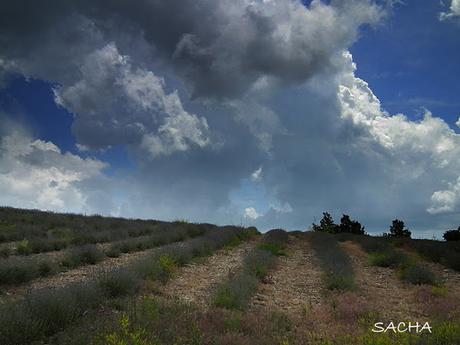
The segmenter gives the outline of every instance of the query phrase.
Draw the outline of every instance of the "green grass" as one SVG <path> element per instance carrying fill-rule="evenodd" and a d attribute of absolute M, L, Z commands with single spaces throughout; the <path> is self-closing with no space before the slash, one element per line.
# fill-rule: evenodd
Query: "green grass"
<path fill-rule="evenodd" d="M 260 243 L 258 246 L 258 248 L 268 251 L 274 255 L 277 256 L 285 256 L 286 254 L 286 253 L 283 248 L 279 244 L 271 243 Z"/>

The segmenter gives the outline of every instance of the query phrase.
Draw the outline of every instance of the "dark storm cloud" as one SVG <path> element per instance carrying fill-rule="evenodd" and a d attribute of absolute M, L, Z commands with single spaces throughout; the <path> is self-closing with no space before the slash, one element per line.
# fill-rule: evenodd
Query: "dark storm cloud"
<path fill-rule="evenodd" d="M 331 1 L 329 5 L 316 0 L 306 8 L 300 1 L 240 0 L 150 0 L 126 1 L 118 0 L 32 1 L 0 2 L 0 75 L 16 73 L 53 82 L 57 103 L 74 115 L 73 132 L 81 149 L 92 151 L 119 145 L 125 147 L 136 163 L 135 171 L 114 173 L 111 178 L 101 178 L 104 163 L 62 153 L 53 144 L 22 136 L 14 137 L 29 154 L 25 156 L 15 151 L 7 131 L 1 132 L 4 166 L 9 166 L 7 174 L 0 172 L 4 199 L 20 204 L 31 190 L 46 196 L 38 206 L 56 198 L 56 208 L 77 205 L 77 209 L 134 216 L 238 223 L 244 211 L 231 204 L 230 193 L 240 187 L 241 180 L 260 170 L 258 182 L 274 205 L 264 214 L 256 205 L 248 204 L 256 223 L 265 227 L 284 226 L 304 228 L 323 211 L 349 212 L 374 229 L 385 226 L 392 217 L 407 216 L 413 224 L 435 225 L 456 217 L 435 218 L 441 213 L 457 211 L 460 204 L 460 184 L 458 180 L 460 145 L 458 137 L 442 120 L 427 116 L 423 121 L 413 122 L 401 115 L 393 117 L 381 110 L 379 102 L 365 82 L 355 77 L 351 55 L 344 53 L 356 39 L 361 25 L 377 23 L 383 12 L 374 2 L 365 0 Z M 29 185 L 24 196 L 10 186 Z M 33 181 L 39 181 L 47 188 L 38 188 Z"/>
<path fill-rule="evenodd" d="M 68 2 L 47 0 L 39 3 L 30 1 L 4 2 L 0 8 L 0 38 L 3 53 L 11 59 L 34 65 L 33 61 L 37 59 L 43 65 L 65 66 L 74 59 L 66 52 L 70 46 L 72 55 L 84 55 L 86 49 L 97 44 L 98 32 L 103 33 L 106 40 L 120 39 L 124 35 L 140 35 L 155 53 L 173 66 L 177 73 L 185 79 L 194 97 L 215 98 L 231 98 L 241 95 L 262 78 L 271 78 L 280 83 L 299 83 L 330 65 L 330 57 L 355 40 L 358 27 L 365 23 L 376 23 L 381 15 L 380 9 L 366 1 L 349 1 L 346 6 L 337 1 L 336 7 L 324 5 L 315 0 L 309 9 L 297 1 L 199 0 L 163 1 L 157 0 L 128 2 L 120 0 L 78 1 Z M 40 67 L 29 66 L 30 72 L 41 74 Z M 73 51 L 72 47 L 84 48 L 81 52 Z M 56 54 L 54 60 L 47 52 Z M 31 51 L 37 54 L 34 60 Z"/>

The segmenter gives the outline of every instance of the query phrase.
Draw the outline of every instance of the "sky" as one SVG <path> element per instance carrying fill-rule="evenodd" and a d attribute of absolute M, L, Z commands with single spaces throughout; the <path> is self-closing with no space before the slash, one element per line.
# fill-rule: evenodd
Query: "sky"
<path fill-rule="evenodd" d="M 343 213 L 361 222 L 371 234 L 386 232 L 394 218 L 403 219 L 415 237 L 440 238 L 444 231 L 460 226 L 460 0 L 427 1 L 339 0 L 324 1 L 276 0 L 140 0 L 129 2 L 118 0 L 41 1 L 19 0 L 0 2 L 0 205 L 65 212 L 227 224 L 255 225 L 262 230 L 277 228 L 306 230 L 326 212 L 330 212 L 338 222 Z"/>

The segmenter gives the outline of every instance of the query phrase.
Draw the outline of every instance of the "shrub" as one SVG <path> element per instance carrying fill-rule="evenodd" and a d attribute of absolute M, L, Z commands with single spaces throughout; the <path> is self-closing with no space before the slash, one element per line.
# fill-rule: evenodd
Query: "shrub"
<path fill-rule="evenodd" d="M 36 340 L 49 336 L 61 330 L 81 317 L 86 310 L 90 308 L 94 308 L 102 302 L 102 295 L 97 287 L 91 284 L 79 284 L 55 290 L 41 290 L 32 292 L 25 296 L 25 298 L 19 301 L 7 303 L 0 306 L 0 343 L 7 345 L 16 345 L 29 344 Z"/>
<path fill-rule="evenodd" d="M 282 248 L 280 245 L 272 243 L 260 243 L 258 246 L 259 249 L 262 249 L 268 251 L 272 254 L 276 256 L 282 256 L 286 255 L 286 253 Z"/>
<path fill-rule="evenodd" d="M 271 267 L 273 267 L 275 260 L 275 256 L 269 251 L 257 248 L 256 248 L 246 256 L 243 262 L 243 266 L 241 270 L 235 274 L 231 275 L 227 281 L 219 285 L 213 298 L 213 304 L 216 306 L 231 309 L 244 309 L 250 300 L 251 297 L 257 289 L 258 281 L 262 280 L 266 275 Z"/>
<path fill-rule="evenodd" d="M 324 273 L 326 285 L 328 289 L 333 290 L 346 291 L 353 290 L 355 286 L 354 279 L 354 274 L 350 259 L 349 257 L 338 244 L 338 243 L 334 236 L 330 234 L 319 232 L 312 232 L 307 235 L 320 262 L 320 264 Z"/>
<path fill-rule="evenodd" d="M 140 280 L 139 276 L 132 271 L 125 269 L 118 269 L 104 273 L 98 278 L 97 283 L 107 297 L 112 298 L 129 295 L 137 291 L 140 285 Z"/>
<path fill-rule="evenodd" d="M 73 268 L 85 265 L 91 264 L 95 264 L 100 261 L 105 257 L 104 253 L 94 245 L 84 245 L 84 246 L 72 248 L 65 256 L 61 262 L 62 265 L 69 268 Z"/>
<path fill-rule="evenodd" d="M 370 264 L 374 266 L 385 267 L 396 268 L 406 266 L 409 262 L 409 257 L 405 254 L 399 250 L 391 249 L 382 252 L 370 253 L 369 258 Z"/>
<path fill-rule="evenodd" d="M 246 271 L 244 271 L 233 277 L 230 277 L 228 282 L 219 286 L 213 299 L 214 306 L 230 309 L 239 309 L 241 310 L 245 308 L 257 287 L 258 281 L 257 277 Z"/>
<path fill-rule="evenodd" d="M 162 282 L 164 283 L 171 278 L 178 265 L 178 264 L 175 258 L 169 255 L 161 255 L 158 260 L 158 269 L 156 279 L 158 279 Z"/>
<path fill-rule="evenodd" d="M 105 251 L 105 255 L 108 257 L 112 258 L 116 258 L 120 256 L 121 254 L 121 253 L 120 249 L 116 246 L 111 246 Z"/>
<path fill-rule="evenodd" d="M 38 274 L 42 277 L 48 276 L 53 274 L 56 270 L 55 264 L 54 266 L 52 262 L 49 261 L 43 260 L 38 263 L 37 271 L 38 269 Z"/>
<path fill-rule="evenodd" d="M 437 279 L 434 273 L 430 270 L 424 267 L 417 265 L 410 265 L 402 270 L 402 279 L 412 284 L 419 285 L 425 284 L 430 285 L 437 285 L 438 283 Z"/>
<path fill-rule="evenodd" d="M 0 249 L 0 258 L 7 258 L 11 255 L 11 251 L 10 247 L 6 246 L 5 246 L 1 248 Z"/>
<path fill-rule="evenodd" d="M 16 250 L 17 254 L 22 255 L 30 255 L 32 252 L 32 248 L 31 248 L 29 240 L 25 239 L 24 239 L 18 243 Z"/>
<path fill-rule="evenodd" d="M 28 260 L 24 260 L 21 258 L 11 257 L 11 258 L 2 260 L 0 263 L 0 284 L 9 285 L 14 285 L 24 283 L 29 281 L 35 278 L 39 275 L 37 263 Z"/>

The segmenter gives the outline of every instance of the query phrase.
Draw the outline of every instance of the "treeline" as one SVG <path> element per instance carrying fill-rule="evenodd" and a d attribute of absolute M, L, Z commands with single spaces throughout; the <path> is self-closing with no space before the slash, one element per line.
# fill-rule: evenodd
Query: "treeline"
<path fill-rule="evenodd" d="M 348 233 L 362 235 L 366 234 L 364 226 L 360 222 L 351 219 L 349 215 L 343 214 L 338 225 L 336 224 L 330 213 L 324 212 L 319 224 L 312 223 L 312 230 L 334 234 L 344 233 Z M 411 238 L 411 231 L 406 228 L 404 221 L 397 219 L 393 220 L 388 232 L 383 234 L 384 237 L 403 238 Z M 455 230 L 448 230 L 443 234 L 443 238 L 447 241 L 460 241 L 460 226 Z"/>

